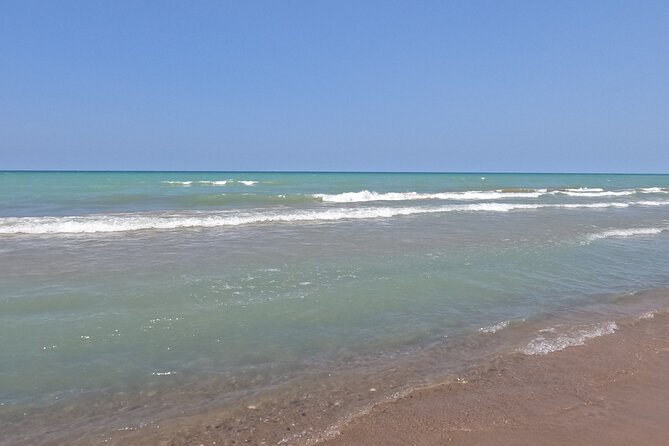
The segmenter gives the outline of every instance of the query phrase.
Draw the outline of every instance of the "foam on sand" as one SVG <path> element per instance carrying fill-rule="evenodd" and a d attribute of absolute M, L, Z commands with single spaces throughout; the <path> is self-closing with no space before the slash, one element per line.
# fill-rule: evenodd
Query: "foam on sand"
<path fill-rule="evenodd" d="M 520 351 L 527 355 L 543 355 L 554 352 L 563 350 L 569 347 L 584 345 L 587 340 L 606 335 L 612 334 L 619 328 L 613 320 L 592 325 L 576 327 L 565 333 L 560 333 L 556 330 L 542 330 L 542 334 L 531 341 Z M 549 334 L 555 334 L 550 337 Z"/>

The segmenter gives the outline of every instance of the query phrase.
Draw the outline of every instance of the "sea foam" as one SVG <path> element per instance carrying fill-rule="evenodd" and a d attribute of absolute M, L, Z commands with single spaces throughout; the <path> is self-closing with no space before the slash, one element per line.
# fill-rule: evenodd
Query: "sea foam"
<path fill-rule="evenodd" d="M 636 194 L 638 192 L 635 190 L 630 190 L 608 191 L 568 191 L 556 191 L 559 193 L 574 197 L 598 197 L 621 196 L 627 196 Z"/>
<path fill-rule="evenodd" d="M 537 198 L 547 195 L 554 195 L 559 194 L 579 198 L 611 197 L 628 196 L 638 194 L 646 194 L 669 193 L 669 189 L 654 187 L 648 188 L 609 190 L 605 190 L 601 188 L 572 188 L 551 190 L 543 189 L 509 190 L 500 189 L 494 190 L 484 190 L 424 193 L 412 191 L 406 192 L 380 192 L 365 190 L 354 192 L 345 192 L 337 194 L 312 194 L 312 196 L 324 202 L 341 203 L 348 203 L 378 201 L 442 200 L 465 201 L 490 200 L 513 198 Z"/>
<path fill-rule="evenodd" d="M 223 186 L 235 184 L 241 184 L 247 186 L 252 186 L 259 183 L 259 181 L 251 180 L 239 180 L 229 179 L 227 180 L 205 180 L 173 181 L 163 181 L 160 183 L 167 184 L 185 186 L 191 186 L 195 184 L 213 186 Z"/>
<path fill-rule="evenodd" d="M 615 332 L 618 328 L 617 324 L 612 321 L 608 321 L 588 326 L 583 326 L 574 328 L 567 333 L 558 334 L 556 330 L 543 330 L 542 335 L 532 340 L 520 351 L 527 355 L 544 355 L 549 353 L 563 350 L 569 347 L 584 345 L 587 340 L 594 338 L 611 334 Z M 546 337 L 551 333 L 555 333 L 556 335 L 552 337 Z"/>
<path fill-rule="evenodd" d="M 479 332 L 489 334 L 493 334 L 508 327 L 511 322 L 511 320 L 506 320 L 490 326 L 483 327 L 479 329 Z"/>
<path fill-rule="evenodd" d="M 97 214 L 81 216 L 51 217 L 10 217 L 0 218 L 0 234 L 66 234 L 133 231 L 148 229 L 166 230 L 184 228 L 204 228 L 266 223 L 309 222 L 386 218 L 411 215 L 453 212 L 508 212 L 518 210 L 556 209 L 623 208 L 637 203 L 625 203 L 615 202 L 554 204 L 512 203 L 479 203 L 416 207 L 388 207 L 384 206 L 370 207 L 317 209 L 296 211 L 271 210 L 218 212 L 203 212 L 183 214 L 151 213 L 116 214 Z M 660 204 L 669 204 L 668 200 Z"/>
<path fill-rule="evenodd" d="M 588 235 L 586 238 L 586 243 L 601 239 L 612 238 L 625 238 L 637 236 L 641 236 L 656 235 L 668 230 L 669 228 L 651 227 L 649 228 L 640 228 L 616 229 L 608 230 Z"/>
<path fill-rule="evenodd" d="M 337 194 L 313 194 L 312 196 L 325 202 L 342 203 L 347 203 L 377 201 L 400 201 L 423 200 L 456 200 L 468 201 L 485 200 L 509 198 L 538 198 L 546 191 L 537 190 L 525 192 L 508 192 L 499 190 L 491 191 L 471 191 L 430 193 L 408 192 L 392 192 L 382 193 L 366 190 L 357 192 L 348 192 Z"/>

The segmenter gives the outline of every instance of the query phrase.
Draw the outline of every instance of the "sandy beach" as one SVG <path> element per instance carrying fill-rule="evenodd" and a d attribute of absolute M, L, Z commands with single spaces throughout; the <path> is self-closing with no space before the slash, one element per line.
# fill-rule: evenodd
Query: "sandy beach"
<path fill-rule="evenodd" d="M 159 427 L 119 432 L 81 439 L 80 444 L 238 445 L 242 444 L 265 445 L 271 444 L 340 446 L 365 445 L 625 445 L 633 444 L 662 445 L 669 443 L 669 374 L 669 313 L 649 313 L 643 317 L 618 320 L 615 333 L 588 340 L 586 344 L 543 355 L 529 356 L 519 352 L 500 355 L 486 366 L 459 376 L 451 376 L 439 384 L 414 390 L 401 398 L 375 404 L 369 411 L 327 429 L 311 413 L 303 414 L 298 406 L 279 408 L 274 412 L 283 412 L 284 422 L 277 423 L 256 415 L 254 410 L 249 410 L 246 417 L 225 412 L 212 412 L 193 417 L 166 420 Z M 310 431 L 308 436 L 293 435 L 299 429 Z M 287 422 L 290 411 L 296 414 L 293 424 Z"/>
<path fill-rule="evenodd" d="M 368 415 L 358 418 L 343 428 L 338 436 L 321 444 L 329 446 L 360 445 L 566 445 L 666 445 L 669 441 L 669 374 L 669 315 L 656 316 L 651 319 L 644 319 L 624 325 L 614 334 L 590 340 L 587 344 L 542 356 L 515 355 L 501 359 L 488 368 L 434 387 L 417 391 L 398 401 L 376 406 Z"/>

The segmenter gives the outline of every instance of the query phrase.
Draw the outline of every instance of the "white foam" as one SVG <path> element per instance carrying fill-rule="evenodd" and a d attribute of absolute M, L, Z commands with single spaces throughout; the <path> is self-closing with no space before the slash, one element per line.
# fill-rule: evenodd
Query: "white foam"
<path fill-rule="evenodd" d="M 634 195 L 640 193 L 669 193 L 669 189 L 654 187 L 634 189 L 606 190 L 599 188 L 569 188 L 561 190 L 533 189 L 518 191 L 500 189 L 484 191 L 480 190 L 453 192 L 422 193 L 418 192 L 389 192 L 383 193 L 367 190 L 355 192 L 347 192 L 336 194 L 313 194 L 312 196 L 326 202 L 345 203 L 380 201 L 442 200 L 465 201 L 488 200 L 511 198 L 538 198 L 545 195 L 554 195 L 559 194 L 579 198 L 612 197 L 618 197 Z"/>
<path fill-rule="evenodd" d="M 669 189 L 658 187 L 651 187 L 632 189 L 606 190 L 599 188 L 588 188 L 585 187 L 581 188 L 570 188 L 559 190 L 554 190 L 548 193 L 552 195 L 559 194 L 575 197 L 589 198 L 596 197 L 604 197 L 627 196 L 638 194 L 648 194 L 669 193 Z"/>
<path fill-rule="evenodd" d="M 252 186 L 259 183 L 258 181 L 252 180 L 237 180 L 230 179 L 226 180 L 205 180 L 173 181 L 162 181 L 162 183 L 167 184 L 171 184 L 185 186 L 190 186 L 194 184 L 214 186 L 224 186 L 232 184 L 241 184 L 247 186 Z"/>
<path fill-rule="evenodd" d="M 412 207 L 389 207 L 383 206 L 371 207 L 318 209 L 295 211 L 273 210 L 255 211 L 203 212 L 178 214 L 154 213 L 146 213 L 52 217 L 10 217 L 0 218 L 0 234 L 65 234 L 132 231 L 148 229 L 166 230 L 184 228 L 204 228 L 278 222 L 309 222 L 385 218 L 418 214 L 454 212 L 508 212 L 516 210 L 559 209 L 626 207 L 636 203 L 617 203 L 528 204 L 522 203 L 505 203 L 487 202 L 485 203 L 459 204 L 436 206 Z M 661 202 L 666 205 L 669 201 Z"/>
<path fill-rule="evenodd" d="M 638 205 L 649 206 L 659 206 L 666 205 L 667 203 L 667 201 L 638 201 L 637 203 Z"/>
<path fill-rule="evenodd" d="M 544 194 L 545 190 L 536 190 L 525 192 L 506 192 L 501 190 L 489 191 L 471 191 L 430 193 L 408 192 L 392 192 L 382 193 L 366 190 L 357 192 L 348 192 L 337 194 L 314 194 L 312 196 L 325 202 L 344 203 L 379 201 L 400 201 L 423 200 L 432 200 L 436 199 L 445 200 L 456 200 L 468 201 L 513 198 L 537 198 Z"/>
<path fill-rule="evenodd" d="M 431 208 L 401 208 L 379 207 L 377 208 L 357 208 L 351 209 L 343 208 L 282 213 L 274 211 L 270 212 L 242 212 L 183 214 L 179 215 L 147 214 L 126 214 L 59 217 L 34 217 L 0 218 L 0 234 L 39 234 L 117 232 L 150 229 L 207 228 L 207 227 L 234 226 L 257 223 L 280 222 L 302 222 L 331 221 L 347 219 L 387 218 L 402 215 L 408 215 L 420 213 L 443 212 L 457 209 Z"/>
<path fill-rule="evenodd" d="M 184 186 L 188 186 L 192 185 L 193 181 L 162 181 L 162 183 L 167 184 L 174 184 Z"/>
<path fill-rule="evenodd" d="M 631 203 L 621 202 L 602 202 L 598 203 L 571 203 L 565 204 L 545 205 L 541 207 L 543 207 L 568 208 L 566 209 L 587 208 L 607 208 L 611 207 L 618 208 L 624 208 L 628 207 L 632 204 L 637 204 L 633 202 Z M 666 203 L 669 204 L 669 202 Z"/>
<path fill-rule="evenodd" d="M 601 188 L 593 188 L 581 187 L 579 188 L 569 188 L 565 189 L 565 191 L 572 192 L 601 192 L 605 190 Z"/>
<path fill-rule="evenodd" d="M 508 327 L 511 322 L 510 320 L 507 320 L 500 322 L 497 324 L 485 327 L 480 328 L 479 331 L 480 332 L 488 334 L 493 334 L 507 327 Z"/>
<path fill-rule="evenodd" d="M 530 341 L 526 347 L 521 350 L 525 355 L 543 355 L 554 352 L 563 350 L 569 347 L 584 345 L 587 340 L 594 338 L 611 334 L 615 332 L 618 328 L 617 324 L 613 321 L 610 321 L 584 327 L 577 327 L 573 329 L 568 333 L 562 334 L 558 334 L 550 339 L 544 336 L 540 336 Z M 548 335 L 549 331 L 543 331 L 544 335 Z"/>
<path fill-rule="evenodd" d="M 669 193 L 669 189 L 667 188 L 653 187 L 648 187 L 646 188 L 642 188 L 637 190 L 641 193 Z"/>
<path fill-rule="evenodd" d="M 636 190 L 630 190 L 608 191 L 568 191 L 558 191 L 558 193 L 564 194 L 569 196 L 578 197 L 596 197 L 619 196 L 625 196 L 634 195 L 636 192 Z"/>
<path fill-rule="evenodd" d="M 668 230 L 668 228 L 649 227 L 651 228 L 640 228 L 618 229 L 609 230 L 587 235 L 587 242 L 591 242 L 596 240 L 610 238 L 624 238 L 637 236 L 656 235 Z"/>

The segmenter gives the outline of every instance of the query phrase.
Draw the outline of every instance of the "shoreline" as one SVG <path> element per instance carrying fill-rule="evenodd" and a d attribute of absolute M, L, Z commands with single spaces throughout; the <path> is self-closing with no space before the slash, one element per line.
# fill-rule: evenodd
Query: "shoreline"
<path fill-rule="evenodd" d="M 185 387 L 164 395 L 158 390 L 112 401 L 96 398 L 78 408 L 62 406 L 55 412 L 41 412 L 66 429 L 56 429 L 49 423 L 25 437 L 3 444 L 58 444 L 86 445 L 97 444 L 116 445 L 234 445 L 243 444 L 270 445 L 445 444 L 605 444 L 627 444 L 641 437 L 644 444 L 667 444 L 669 431 L 662 430 L 662 419 L 669 415 L 669 378 L 661 373 L 669 368 L 669 310 L 665 307 L 669 291 L 663 288 L 619 295 L 608 303 L 605 322 L 597 303 L 584 314 L 574 313 L 567 317 L 509 320 L 484 328 L 454 344 L 444 344 L 407 357 L 399 357 L 383 367 L 368 369 L 366 373 L 326 373 L 222 407 L 218 404 L 192 411 L 184 410 L 190 397 Z M 479 355 L 471 366 L 428 377 L 423 373 L 438 366 L 449 367 L 457 352 L 470 358 L 473 351 Z M 103 422 L 104 412 L 120 414 L 123 407 L 131 407 L 125 418 L 134 414 L 136 423 Z M 141 422 L 144 413 L 150 413 L 160 405 L 172 414 Z M 205 386 L 201 389 L 214 398 L 216 389 Z M 620 427 L 644 423 L 642 430 Z M 27 418 L 34 422 L 42 417 L 36 412 Z M 88 419 L 82 410 L 88 407 L 94 418 Z M 105 423 L 91 430 L 91 423 Z M 595 423 L 583 425 L 583 419 Z"/>
<path fill-rule="evenodd" d="M 394 396 L 364 402 L 362 393 L 351 392 L 351 386 L 360 387 L 360 383 L 348 383 L 342 379 L 338 395 L 316 395 L 317 389 L 307 382 L 301 390 L 321 400 L 323 405 L 306 407 L 298 391 L 289 400 L 284 393 L 280 398 L 267 397 L 257 407 L 252 399 L 239 410 L 213 410 L 191 416 L 173 418 L 139 429 L 87 436 L 72 444 L 193 445 L 314 445 L 323 446 L 374 445 L 535 445 L 625 445 L 629 444 L 662 445 L 669 443 L 669 426 L 664 422 L 669 414 L 669 347 L 669 312 L 659 309 L 652 312 L 624 316 L 615 320 L 615 331 L 584 338 L 583 344 L 568 344 L 563 349 L 543 354 L 526 354 L 520 348 L 495 354 L 487 361 L 466 372 L 407 389 L 395 382 L 398 392 Z M 348 397 L 359 402 L 358 409 L 350 412 L 332 402 Z M 385 381 L 384 375 L 364 376 L 364 387 Z M 668 296 L 664 290 L 650 295 L 651 301 Z"/>
<path fill-rule="evenodd" d="M 329 439 L 319 442 L 321 446 L 370 445 L 430 445 L 434 444 L 465 445 L 626 445 L 630 444 L 663 445 L 669 443 L 669 426 L 666 422 L 669 411 L 669 340 L 669 314 L 660 314 L 653 317 L 623 324 L 615 333 L 588 340 L 585 345 L 572 347 L 545 355 L 529 356 L 518 354 L 502 357 L 486 368 L 429 388 L 417 390 L 393 402 L 377 405 L 366 415 L 354 419 Z"/>

